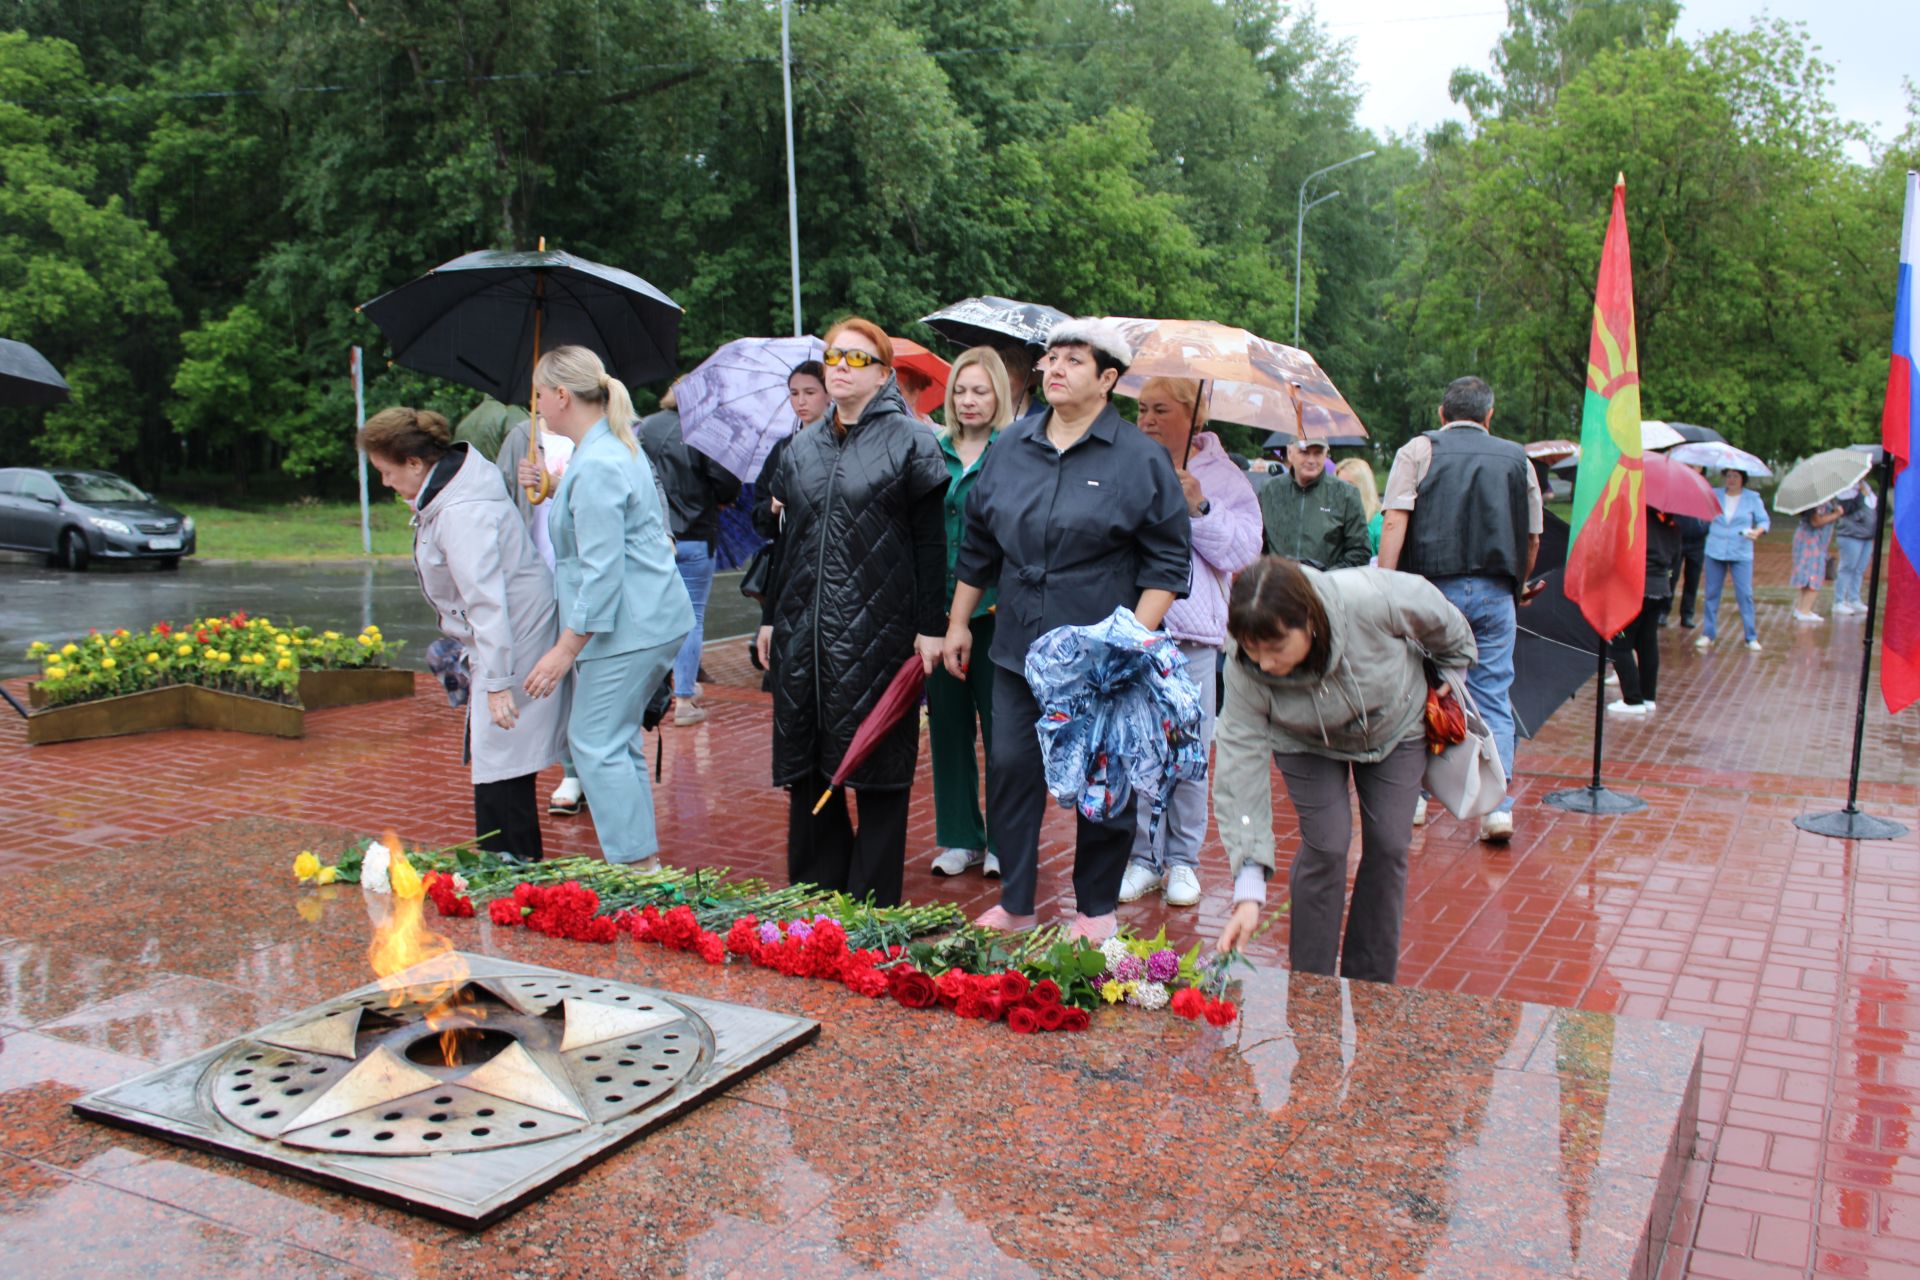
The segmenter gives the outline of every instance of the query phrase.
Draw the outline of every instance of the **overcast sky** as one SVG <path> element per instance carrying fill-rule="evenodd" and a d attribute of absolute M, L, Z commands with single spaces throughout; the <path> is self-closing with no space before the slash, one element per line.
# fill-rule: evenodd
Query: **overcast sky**
<path fill-rule="evenodd" d="M 1378 131 L 1425 128 L 1447 118 L 1466 118 L 1447 96 L 1448 77 L 1457 65 L 1487 70 L 1492 49 L 1505 26 L 1505 9 L 1500 0 L 1350 0 L 1338 5 L 1323 0 L 1318 11 L 1333 36 L 1351 40 L 1359 80 L 1365 88 L 1359 122 Z M 1725 27 L 1745 27 L 1756 12 L 1805 23 L 1824 60 L 1834 66 L 1833 100 L 1843 116 L 1865 122 L 1884 140 L 1900 133 L 1907 112 L 1902 76 L 1920 77 L 1920 5 L 1911 0 L 1770 0 L 1761 7 L 1741 0 L 1686 0 L 1677 30 L 1685 40 Z"/>

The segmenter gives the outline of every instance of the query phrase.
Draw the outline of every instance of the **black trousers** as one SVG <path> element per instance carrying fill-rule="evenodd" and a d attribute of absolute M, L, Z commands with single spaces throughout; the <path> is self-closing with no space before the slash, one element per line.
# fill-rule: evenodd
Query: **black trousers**
<path fill-rule="evenodd" d="M 816 773 L 807 782 L 789 788 L 788 874 L 791 882 L 808 882 L 829 890 L 844 891 L 858 900 L 871 894 L 875 905 L 887 907 L 900 905 L 911 789 L 858 789 L 859 828 L 855 830 L 844 789 L 835 789 L 819 815 L 811 811 L 828 784 L 826 776 Z"/>
<path fill-rule="evenodd" d="M 474 784 L 475 831 L 480 837 L 479 847 L 490 852 L 511 854 L 527 860 L 539 860 L 544 856 L 536 791 L 537 773 L 493 782 Z"/>
<path fill-rule="evenodd" d="M 1666 600 L 1644 599 L 1641 613 L 1611 643 L 1611 657 L 1620 681 L 1621 699 L 1631 705 L 1656 701 L 1660 661 L 1658 634 L 1659 619 Z"/>
<path fill-rule="evenodd" d="M 1657 618 L 1663 623 L 1669 615 L 1674 599 L 1679 598 L 1682 626 L 1692 626 L 1697 615 L 1696 609 L 1703 571 L 1704 551 L 1685 551 L 1680 561 L 1673 566 L 1669 576 L 1671 595 L 1658 601 Z"/>
<path fill-rule="evenodd" d="M 1021 671 L 997 670 L 993 686 L 993 719 L 996 726 L 987 765 L 987 818 L 990 841 L 999 854 L 1002 876 L 1000 905 L 1010 914 L 1025 916 L 1035 912 L 1039 837 L 1046 809 L 1053 802 L 1047 790 L 1041 751 L 1035 728 L 1041 711 Z M 1096 916 L 1113 913 L 1135 836 L 1135 799 L 1103 822 L 1093 822 L 1076 813 L 1076 846 L 1073 878 L 1077 908 L 1083 915 Z"/>

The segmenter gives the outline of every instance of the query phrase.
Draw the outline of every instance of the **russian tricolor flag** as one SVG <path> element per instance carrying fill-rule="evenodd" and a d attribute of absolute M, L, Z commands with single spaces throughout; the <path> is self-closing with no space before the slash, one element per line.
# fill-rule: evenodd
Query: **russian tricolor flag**
<path fill-rule="evenodd" d="M 1883 413 L 1883 445 L 1895 460 L 1891 549 L 1887 558 L 1888 588 L 1882 669 L 1882 691 L 1889 711 L 1896 714 L 1920 698 L 1920 573 L 1916 572 L 1915 557 L 1920 555 L 1920 468 L 1914 467 L 1916 435 L 1920 433 L 1920 378 L 1915 375 L 1920 360 L 1915 333 L 1916 275 L 1920 273 L 1920 173 L 1908 172 L 1889 379 Z"/>

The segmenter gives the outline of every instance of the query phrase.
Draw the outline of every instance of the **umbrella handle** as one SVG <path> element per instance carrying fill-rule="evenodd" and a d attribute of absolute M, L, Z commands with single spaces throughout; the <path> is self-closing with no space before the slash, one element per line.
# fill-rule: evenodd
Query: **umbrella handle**
<path fill-rule="evenodd" d="M 540 473 L 539 485 L 525 488 L 529 504 L 536 506 L 544 502 L 553 492 L 552 479 L 544 464 L 544 449 L 540 442 L 539 416 L 537 410 L 537 387 L 532 386 L 530 376 L 529 413 L 531 452 Z M 535 312 L 531 369 L 536 366 L 540 356 L 545 274 L 536 273 L 534 297 Z M 539 249 L 544 252 L 544 236 L 539 239 Z"/>
<path fill-rule="evenodd" d="M 813 815 L 820 814 L 828 802 L 833 792 L 833 788 L 831 786 L 824 791 L 812 810 Z"/>

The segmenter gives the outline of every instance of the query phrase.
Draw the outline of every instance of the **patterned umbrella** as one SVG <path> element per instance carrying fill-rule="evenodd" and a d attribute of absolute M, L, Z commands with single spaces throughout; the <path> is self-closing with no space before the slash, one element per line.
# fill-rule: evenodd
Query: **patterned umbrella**
<path fill-rule="evenodd" d="M 1532 460 L 1550 465 L 1568 458 L 1577 458 L 1580 452 L 1579 445 L 1573 441 L 1562 439 L 1528 442 L 1524 447 L 1526 455 Z"/>
<path fill-rule="evenodd" d="M 677 384 L 676 392 L 684 442 L 717 462 L 746 483 L 753 483 L 775 443 L 793 432 L 796 425 L 788 397 L 788 379 L 794 366 L 820 357 L 825 345 L 815 337 L 741 338 L 724 344 Z"/>
<path fill-rule="evenodd" d="M 1043 349 L 1053 328 L 1070 318 L 1062 311 L 1039 304 L 1022 302 L 994 295 L 986 295 L 962 300 L 922 318 L 920 322 L 961 348 L 981 345 L 1002 346 L 1010 339 Z"/>
<path fill-rule="evenodd" d="M 1674 448 L 1666 455 L 1679 463 L 1723 470 L 1739 470 L 1751 477 L 1769 477 L 1773 473 L 1757 457 L 1723 442 L 1691 442 Z"/>
<path fill-rule="evenodd" d="M 1335 437 L 1367 437 L 1366 428 L 1322 369 L 1307 352 L 1264 339 L 1245 330 L 1208 321 L 1110 317 L 1136 349 L 1133 362 L 1117 387 L 1121 394 L 1137 396 L 1147 380 L 1158 376 L 1206 381 L 1209 419 L 1327 441 Z"/>

